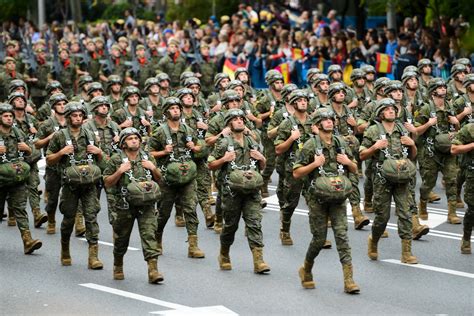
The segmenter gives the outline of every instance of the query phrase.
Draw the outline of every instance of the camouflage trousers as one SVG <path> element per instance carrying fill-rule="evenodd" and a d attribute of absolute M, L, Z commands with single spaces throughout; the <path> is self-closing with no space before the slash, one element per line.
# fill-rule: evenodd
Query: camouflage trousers
<path fill-rule="evenodd" d="M 420 199 L 427 201 L 430 193 L 435 186 L 438 176 L 438 172 L 442 173 L 445 184 L 446 196 L 448 201 L 456 201 L 456 188 L 457 166 L 457 160 L 456 156 L 442 154 L 437 156 L 431 157 L 423 154 L 419 161 L 421 178 L 422 178 L 422 184 L 420 188 Z"/>
<path fill-rule="evenodd" d="M 197 176 L 196 180 L 197 192 L 197 199 L 200 206 L 204 213 L 206 209 L 210 209 L 210 204 L 209 197 L 211 194 L 211 176 L 210 172 L 208 168 L 207 162 L 204 158 L 196 162 L 197 168 Z"/>
<path fill-rule="evenodd" d="M 313 195 L 307 192 L 305 196 L 309 198 L 306 200 L 309 210 L 309 223 L 312 236 L 313 236 L 306 253 L 306 261 L 313 262 L 320 252 L 327 238 L 328 222 L 328 218 L 331 222 L 332 228 L 340 261 L 343 264 L 349 264 L 352 262 L 351 253 L 347 231 L 348 229 L 346 209 L 346 202 L 338 203 L 327 203 L 316 200 Z"/>
<path fill-rule="evenodd" d="M 461 195 L 462 188 L 466 179 L 466 174 L 468 166 L 463 165 L 463 159 L 464 161 L 466 154 L 461 154 L 463 155 L 458 155 L 458 160 L 457 158 L 459 168 L 458 169 L 456 181 L 457 196 Z"/>
<path fill-rule="evenodd" d="M 64 217 L 61 224 L 61 238 L 64 240 L 69 240 L 73 230 L 75 221 L 75 216 L 78 209 L 79 202 L 81 202 L 84 218 L 86 230 L 85 237 L 90 244 L 96 244 L 98 240 L 99 230 L 99 226 L 97 220 L 97 215 L 100 210 L 100 205 L 97 196 L 97 189 L 96 185 L 72 186 L 65 184 L 62 189 L 59 208 Z"/>
<path fill-rule="evenodd" d="M 296 179 L 293 177 L 291 165 L 287 164 L 284 176 L 283 185 L 283 198 L 284 200 L 283 205 L 280 210 L 281 226 L 281 231 L 289 232 L 291 223 L 291 218 L 299 202 L 299 200 L 303 186 L 303 181 L 300 179 Z"/>
<path fill-rule="evenodd" d="M 20 184 L 6 187 L 0 187 L 0 205 L 4 206 L 6 201 L 8 204 L 8 209 L 13 213 L 12 215 L 16 218 L 17 226 L 21 232 L 29 229 L 28 215 L 26 211 L 27 195 L 26 189 L 27 189 L 25 182 Z"/>
<path fill-rule="evenodd" d="M 164 229 L 171 214 L 173 206 L 179 203 L 182 208 L 188 235 L 196 235 L 199 222 L 196 212 L 197 201 L 196 186 L 196 180 L 191 181 L 193 182 L 177 187 L 172 187 L 165 184 L 164 182 L 160 181 L 161 196 L 158 202 L 159 208 L 158 206 L 157 233 L 163 233 Z"/>
<path fill-rule="evenodd" d="M 276 169 L 278 176 L 278 181 L 277 185 L 276 194 L 277 195 L 280 208 L 282 208 L 285 202 L 285 191 L 284 187 L 285 177 L 285 167 L 283 162 L 279 161 L 279 157 L 277 157 L 276 160 Z"/>
<path fill-rule="evenodd" d="M 115 256 L 123 257 L 127 251 L 135 220 L 137 221 L 142 247 L 143 255 L 145 260 L 154 259 L 158 258 L 158 246 L 155 233 L 157 228 L 157 216 L 153 205 L 137 207 L 130 206 L 128 209 L 120 209 L 116 208 L 113 212 L 117 215 L 113 221 L 114 243 L 114 248 L 113 252 Z"/>
<path fill-rule="evenodd" d="M 39 170 L 37 165 L 36 163 L 32 165 L 31 164 L 30 175 L 26 183 L 28 191 L 28 198 L 31 209 L 39 209 L 40 207 L 40 197 L 38 187 L 40 183 L 39 174 Z"/>
<path fill-rule="evenodd" d="M 267 181 L 270 179 L 273 172 L 275 168 L 276 160 L 275 146 L 274 145 L 273 140 L 268 138 L 266 131 L 265 131 L 261 133 L 261 136 L 262 142 L 264 149 L 264 154 L 266 158 L 266 166 L 262 173 L 262 176 L 265 181 Z"/>
<path fill-rule="evenodd" d="M 412 222 L 411 218 L 412 214 L 410 208 L 409 200 L 410 192 L 408 183 L 400 184 L 391 183 L 377 175 L 374 175 L 374 204 L 373 204 L 375 216 L 372 227 L 372 238 L 376 243 L 380 238 L 385 230 L 390 217 L 392 196 L 396 206 L 396 213 L 398 221 L 398 233 L 401 239 L 412 240 Z"/>
<path fill-rule="evenodd" d="M 361 198 L 361 196 L 358 184 L 359 184 L 359 178 L 358 174 L 350 173 L 349 178 L 352 184 L 353 189 L 349 197 L 350 204 L 359 206 Z M 348 136 L 344 136 L 344 138 L 347 144 L 351 150 L 354 154 L 359 166 L 359 157 L 358 152 L 360 144 L 359 140 L 353 135 L 346 135 Z"/>
<path fill-rule="evenodd" d="M 48 196 L 47 203 L 45 209 L 49 217 L 54 217 L 57 207 L 58 207 L 59 195 L 61 188 L 61 177 L 59 173 L 55 170 L 46 166 L 45 175 L 45 191 Z"/>
<path fill-rule="evenodd" d="M 239 194 L 231 191 L 227 188 L 223 188 L 222 193 L 222 207 L 224 220 L 224 224 L 222 232 L 220 236 L 221 245 L 230 246 L 233 244 L 236 233 L 241 217 L 244 221 L 246 229 L 248 242 L 251 249 L 264 246 L 263 241 L 262 227 L 261 222 L 262 218 L 260 201 L 261 197 L 258 191 L 251 194 Z"/>
<path fill-rule="evenodd" d="M 463 222 L 464 226 L 464 234 L 467 236 L 471 236 L 472 230 L 474 223 L 474 169 L 472 170 L 467 170 L 465 174 L 466 176 L 465 188 L 464 195 L 464 199 L 467 205 L 467 209 L 464 218 Z"/>
<path fill-rule="evenodd" d="M 373 172 L 374 174 L 373 165 L 373 159 L 369 159 L 365 161 L 365 170 L 364 172 L 365 176 L 364 187 L 363 185 L 364 191 L 364 199 L 368 201 L 372 201 L 373 197 Z"/>

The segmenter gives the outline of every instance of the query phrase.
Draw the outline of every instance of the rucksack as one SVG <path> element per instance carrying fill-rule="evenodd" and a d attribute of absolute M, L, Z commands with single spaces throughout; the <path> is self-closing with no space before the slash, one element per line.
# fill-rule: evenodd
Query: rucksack
<path fill-rule="evenodd" d="M 17 157 L 9 160 L 6 153 L 0 156 L 0 186 L 4 187 L 17 185 L 24 182 L 29 178 L 30 174 L 30 165 L 25 161 L 25 157 L 23 157 L 23 152 L 17 151 Z M 4 146 L 4 140 L 0 135 L 0 144 Z M 14 134 L 19 142 L 17 130 Z"/>

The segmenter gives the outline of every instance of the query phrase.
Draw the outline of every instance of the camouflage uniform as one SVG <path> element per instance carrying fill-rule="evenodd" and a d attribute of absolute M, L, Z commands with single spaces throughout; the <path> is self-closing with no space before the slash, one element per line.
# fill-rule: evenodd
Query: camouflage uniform
<path fill-rule="evenodd" d="M 46 86 L 48 82 L 48 77 L 51 72 L 51 66 L 46 62 L 42 63 L 38 62 L 37 67 L 35 71 L 27 68 L 25 76 L 27 78 L 38 78 L 37 82 L 32 82 L 28 84 L 30 95 L 33 101 L 38 107 L 43 104 L 46 100 L 47 95 L 46 92 Z"/>
<path fill-rule="evenodd" d="M 75 64 L 71 61 L 66 67 L 64 61 L 59 61 L 61 62 L 63 66 L 61 70 L 61 73 L 58 74 L 54 73 L 53 78 L 61 83 L 65 95 L 69 98 L 71 98 L 74 94 L 74 86 L 76 79 L 76 74 L 77 68 Z"/>
<path fill-rule="evenodd" d="M 179 78 L 181 74 L 186 68 L 186 60 L 179 53 L 176 59 L 167 54 L 159 61 L 158 66 L 158 70 L 168 74 L 170 78 L 170 88 L 178 88 L 180 83 Z"/>

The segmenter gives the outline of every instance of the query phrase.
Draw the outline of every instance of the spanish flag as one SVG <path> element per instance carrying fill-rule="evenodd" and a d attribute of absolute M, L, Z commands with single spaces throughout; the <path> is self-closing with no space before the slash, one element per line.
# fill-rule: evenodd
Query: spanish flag
<path fill-rule="evenodd" d="M 298 48 L 293 48 L 292 51 L 292 59 L 295 60 L 299 60 L 303 59 L 304 55 L 304 53 L 302 49 Z"/>
<path fill-rule="evenodd" d="M 319 57 L 318 60 L 318 69 L 322 72 L 324 72 L 324 59 L 321 57 Z"/>
<path fill-rule="evenodd" d="M 234 78 L 234 74 L 236 69 L 242 67 L 246 68 L 247 70 L 249 64 L 248 60 L 244 62 L 238 63 L 233 63 L 230 58 L 226 58 L 223 68 L 223 73 L 228 74 L 232 81 Z"/>
<path fill-rule="evenodd" d="M 287 63 L 283 63 L 274 68 L 278 71 L 283 75 L 284 80 L 284 84 L 286 84 L 290 82 L 289 64 Z"/>
<path fill-rule="evenodd" d="M 377 53 L 376 56 L 376 67 L 375 65 L 376 72 L 381 73 L 391 73 L 392 69 L 392 61 L 391 57 L 387 54 L 385 54 Z"/>

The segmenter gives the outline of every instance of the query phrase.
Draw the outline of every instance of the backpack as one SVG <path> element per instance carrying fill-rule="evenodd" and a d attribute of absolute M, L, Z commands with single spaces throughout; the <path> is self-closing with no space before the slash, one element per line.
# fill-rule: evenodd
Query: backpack
<path fill-rule="evenodd" d="M 319 175 L 313 179 L 310 185 L 310 193 L 315 195 L 314 196 L 318 199 L 322 200 L 323 202 L 338 203 L 344 202 L 353 191 L 352 184 L 348 177 L 344 173 L 344 166 L 339 163 L 337 173 L 325 171 L 323 165 L 319 167 Z M 338 148 L 339 147 L 343 153 L 345 149 L 345 142 L 342 137 L 333 136 L 333 140 Z M 322 154 L 323 150 L 319 135 L 316 135 L 313 139 L 317 153 Z"/>
<path fill-rule="evenodd" d="M 403 146 L 402 153 L 403 158 L 397 158 L 393 156 L 389 153 L 387 149 L 380 150 L 379 157 L 379 162 L 375 165 L 380 175 L 388 181 L 397 184 L 406 183 L 412 180 L 416 175 L 416 166 L 408 157 L 407 147 Z M 382 124 L 376 121 L 379 130 L 380 136 L 385 135 L 385 130 Z M 400 123 L 396 123 L 396 127 L 403 136 L 405 133 Z"/>
<path fill-rule="evenodd" d="M 451 142 L 452 136 L 447 132 L 442 131 L 439 129 L 437 123 L 434 127 L 436 131 L 436 134 L 434 138 L 434 145 L 433 143 L 435 150 L 436 150 L 442 153 L 450 153 L 451 147 Z M 436 110 L 434 104 L 430 101 L 429 103 L 431 112 L 431 116 L 436 116 Z M 454 132 L 454 127 L 450 124 L 450 130 Z"/>
<path fill-rule="evenodd" d="M 30 174 L 30 166 L 25 160 L 23 156 L 23 152 L 17 151 L 18 157 L 11 160 L 8 160 L 6 153 L 0 156 L 0 186 L 4 187 L 17 185 L 24 182 L 29 178 Z M 19 133 L 13 128 L 17 141 L 23 141 L 19 137 Z M 4 145 L 4 140 L 0 135 L 0 145 Z"/>
<path fill-rule="evenodd" d="M 233 161 L 228 164 L 230 169 L 225 177 L 226 183 L 231 191 L 243 194 L 251 194 L 259 191 L 260 187 L 262 187 L 264 183 L 263 178 L 257 168 L 257 161 L 251 158 L 249 153 L 250 148 L 245 153 L 245 160 L 249 161 L 249 165 L 238 165 Z M 228 144 L 227 151 L 234 151 L 234 142 L 232 137 L 226 136 Z M 244 141 L 253 149 L 258 147 L 249 136 L 245 136 Z"/>
<path fill-rule="evenodd" d="M 174 187 L 185 185 L 191 182 L 196 179 L 197 175 L 197 168 L 196 164 L 192 159 L 190 150 L 187 150 L 185 154 L 179 157 L 175 157 L 174 152 L 170 153 L 169 162 L 166 167 L 162 167 L 163 175 L 164 182 L 168 185 Z M 171 144 L 173 142 L 168 124 L 163 124 L 163 128 L 166 138 L 166 143 Z M 192 139 L 191 133 L 191 129 L 186 124 L 180 123 L 185 126 L 186 130 L 186 139 Z"/>
<path fill-rule="evenodd" d="M 85 160 L 77 161 L 74 156 L 74 153 L 69 155 L 70 166 L 66 167 L 63 172 L 63 180 L 68 184 L 76 186 L 87 185 L 93 184 L 99 181 L 102 177 L 100 167 L 93 163 L 92 154 L 87 154 L 87 159 Z M 72 144 L 70 133 L 68 128 L 61 130 L 65 137 L 67 145 Z M 90 135 L 88 131 L 84 129 L 86 139 L 89 143 L 93 143 L 94 137 Z"/>

